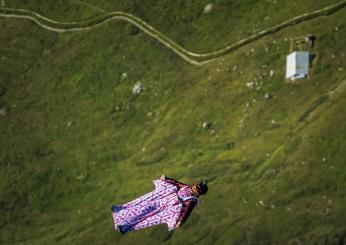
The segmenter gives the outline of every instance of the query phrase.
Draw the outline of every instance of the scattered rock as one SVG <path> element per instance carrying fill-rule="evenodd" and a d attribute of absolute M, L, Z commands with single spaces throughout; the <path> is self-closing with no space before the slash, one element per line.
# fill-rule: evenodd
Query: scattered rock
<path fill-rule="evenodd" d="M 8 112 L 6 108 L 4 107 L 0 109 L 0 118 L 5 117 L 6 117 Z"/>
<path fill-rule="evenodd" d="M 69 127 L 72 126 L 73 122 L 73 120 L 72 122 L 71 120 L 67 122 L 67 126 Z"/>
<path fill-rule="evenodd" d="M 266 93 L 264 97 L 266 97 L 264 98 L 268 100 L 272 99 L 272 95 L 270 93 Z"/>
<path fill-rule="evenodd" d="M 211 3 L 207 4 L 204 8 L 204 9 L 203 13 L 206 14 L 210 13 L 211 12 L 213 8 L 213 4 Z"/>
<path fill-rule="evenodd" d="M 151 117 L 153 114 L 153 112 L 148 112 L 147 115 L 149 117 Z"/>
<path fill-rule="evenodd" d="M 258 203 L 262 206 L 264 206 L 264 202 L 260 200 Z"/>
<path fill-rule="evenodd" d="M 208 129 L 213 125 L 209 122 L 203 122 L 202 127 L 206 129 Z"/>
<path fill-rule="evenodd" d="M 237 70 L 238 66 L 236 65 L 234 66 L 233 66 L 232 70 L 235 71 Z"/>
<path fill-rule="evenodd" d="M 125 72 L 123 73 L 122 73 L 121 77 L 122 79 L 126 79 L 128 76 L 129 75 Z"/>
<path fill-rule="evenodd" d="M 271 77 L 273 77 L 275 73 L 274 70 L 270 70 L 269 75 Z"/>
<path fill-rule="evenodd" d="M 135 94 L 140 94 L 142 93 L 144 89 L 144 85 L 140 82 L 138 81 L 134 86 L 132 90 L 132 93 Z"/>
<path fill-rule="evenodd" d="M 271 124 L 272 128 L 276 128 L 280 126 L 280 125 L 276 120 L 272 119 L 271 122 Z"/>
<path fill-rule="evenodd" d="M 343 69 L 341 66 L 339 69 L 338 67 L 338 71 L 341 71 L 339 72 L 343 71 Z"/>
<path fill-rule="evenodd" d="M 326 156 L 325 158 L 324 156 L 322 159 L 322 162 L 326 162 L 327 160 Z"/>
<path fill-rule="evenodd" d="M 246 83 L 246 86 L 251 89 L 253 89 L 255 87 L 255 83 L 253 82 L 250 82 Z"/>

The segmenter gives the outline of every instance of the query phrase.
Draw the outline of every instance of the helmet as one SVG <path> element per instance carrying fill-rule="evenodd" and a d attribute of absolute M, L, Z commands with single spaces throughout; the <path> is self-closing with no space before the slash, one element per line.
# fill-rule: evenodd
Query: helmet
<path fill-rule="evenodd" d="M 199 194 L 201 195 L 205 195 L 207 193 L 208 189 L 207 182 L 205 181 L 203 181 L 198 184 L 199 190 Z"/>

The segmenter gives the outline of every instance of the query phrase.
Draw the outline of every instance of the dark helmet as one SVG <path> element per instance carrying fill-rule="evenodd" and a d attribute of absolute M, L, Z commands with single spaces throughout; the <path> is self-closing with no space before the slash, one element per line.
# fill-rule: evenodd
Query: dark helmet
<path fill-rule="evenodd" d="M 201 195 L 205 195 L 207 193 L 208 189 L 207 182 L 205 181 L 203 181 L 198 184 L 199 188 L 199 194 Z"/>

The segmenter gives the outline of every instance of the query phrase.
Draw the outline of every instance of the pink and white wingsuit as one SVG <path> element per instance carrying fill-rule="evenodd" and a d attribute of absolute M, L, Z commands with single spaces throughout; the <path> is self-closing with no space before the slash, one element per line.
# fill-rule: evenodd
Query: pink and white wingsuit
<path fill-rule="evenodd" d="M 166 223 L 169 231 L 174 229 L 179 219 L 179 217 L 184 208 L 183 202 L 193 199 L 198 205 L 199 199 L 190 193 L 190 186 L 184 185 L 181 189 L 165 180 L 154 180 L 155 190 L 132 201 L 123 205 L 112 205 L 112 214 L 114 221 L 115 228 L 119 227 L 120 231 L 124 233 L 161 224 Z"/>

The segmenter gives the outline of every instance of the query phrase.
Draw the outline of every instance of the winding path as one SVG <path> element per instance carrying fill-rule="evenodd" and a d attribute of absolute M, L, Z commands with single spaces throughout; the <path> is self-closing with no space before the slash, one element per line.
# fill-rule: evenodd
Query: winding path
<path fill-rule="evenodd" d="M 195 53 L 187 50 L 169 38 L 141 19 L 131 14 L 119 11 L 108 12 L 88 20 L 76 22 L 61 22 L 52 20 L 37 13 L 29 10 L 8 8 L 0 8 L 0 17 L 9 18 L 25 19 L 33 21 L 39 26 L 47 30 L 60 33 L 77 31 L 88 30 L 99 26 L 113 20 L 124 20 L 136 26 L 144 32 L 158 41 L 174 52 L 188 62 L 194 65 L 203 65 L 211 62 L 225 55 L 230 52 L 248 44 L 263 37 L 277 32 L 283 29 L 318 17 L 330 15 L 342 9 L 346 6 L 346 0 L 343 0 L 338 3 L 331 5 L 321 9 L 300 15 L 283 22 L 279 24 L 259 32 L 237 42 L 216 51 L 205 53 Z"/>

